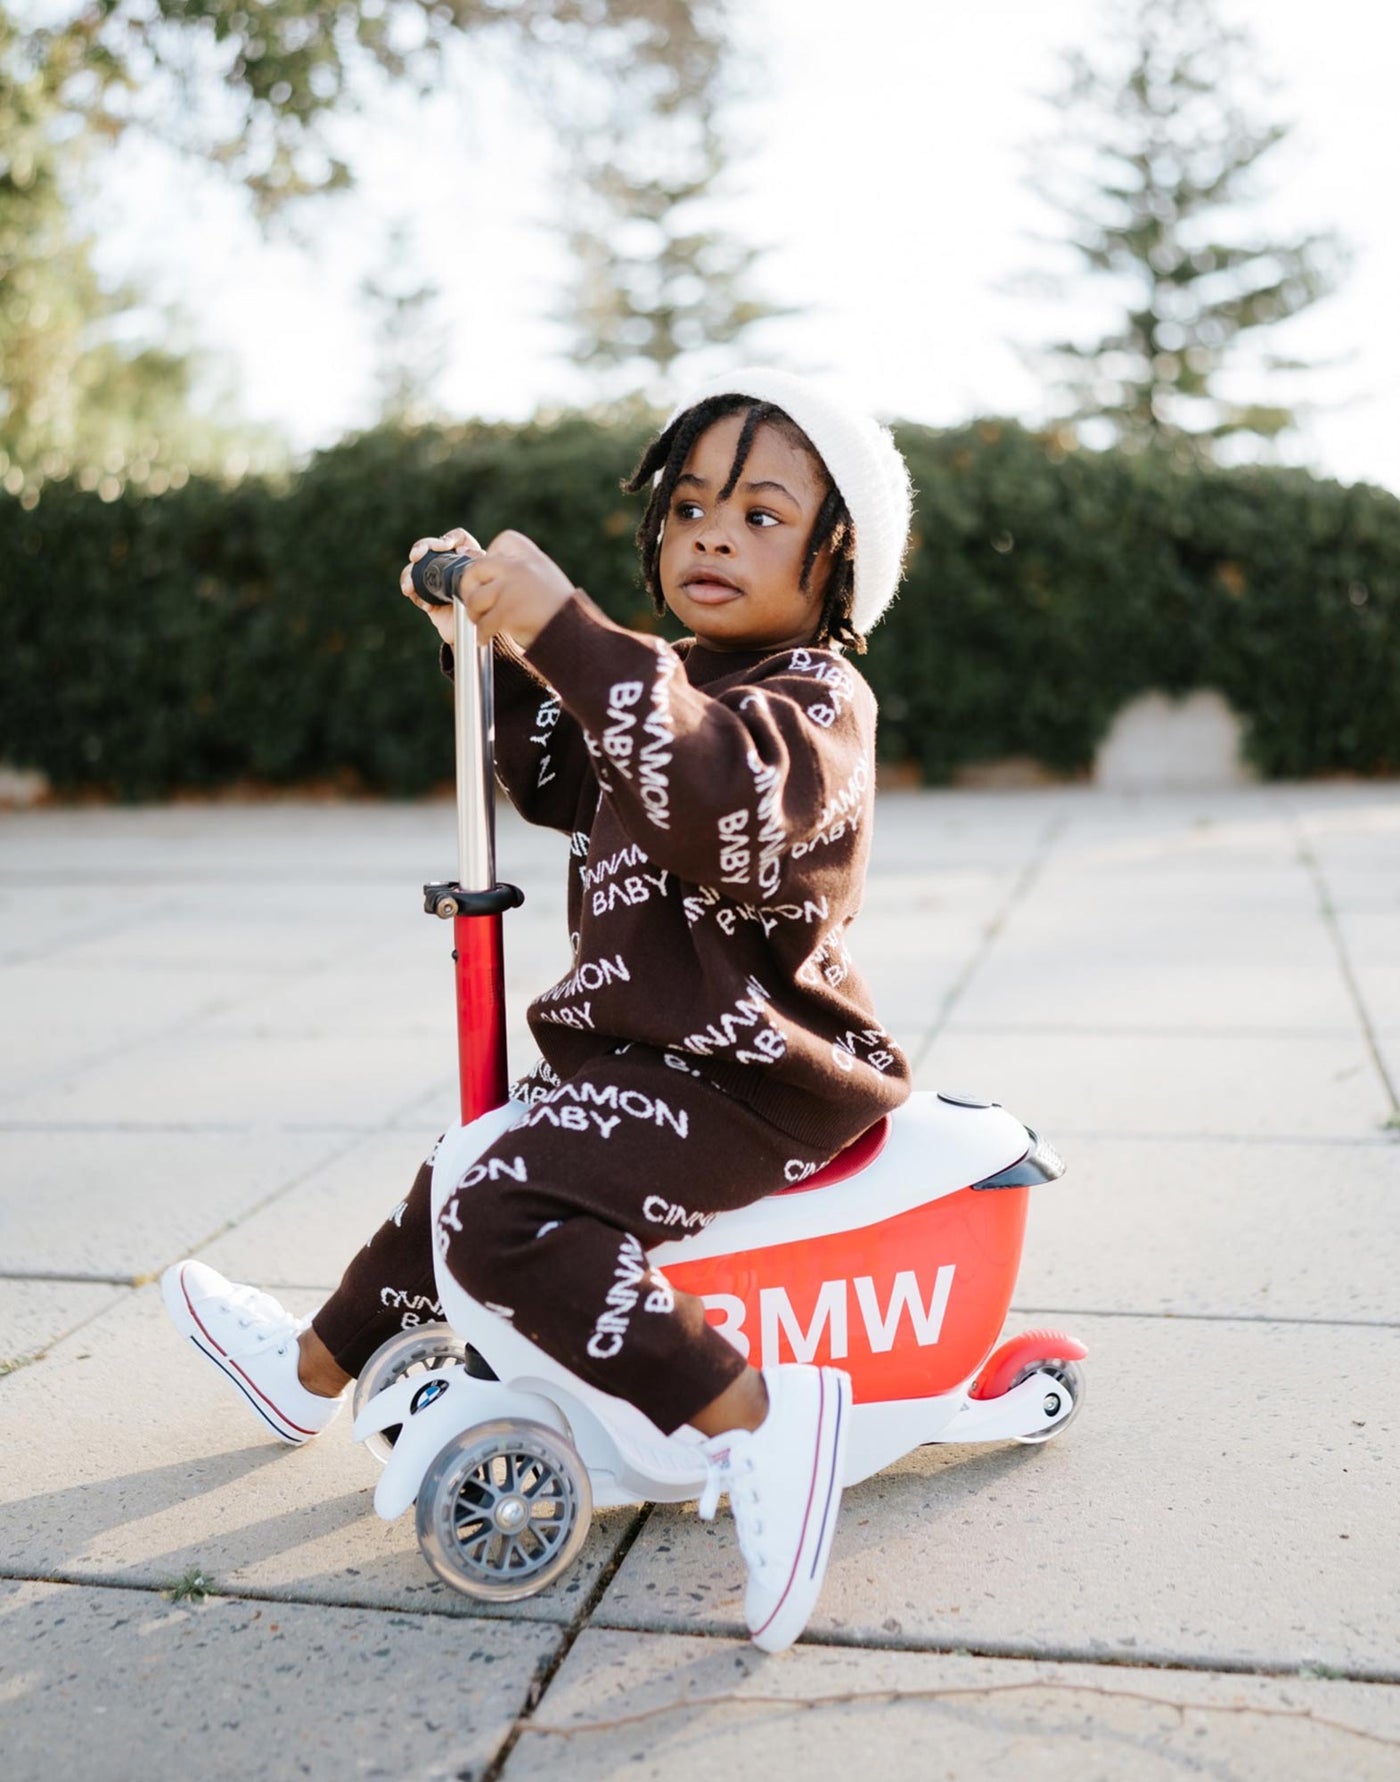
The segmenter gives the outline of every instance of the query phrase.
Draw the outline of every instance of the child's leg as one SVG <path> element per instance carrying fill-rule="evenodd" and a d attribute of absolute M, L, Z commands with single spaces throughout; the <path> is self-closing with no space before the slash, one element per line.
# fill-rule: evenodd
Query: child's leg
<path fill-rule="evenodd" d="M 420 1168 L 408 1195 L 348 1265 L 334 1294 L 317 1313 L 301 1341 L 301 1379 L 310 1389 L 334 1394 L 350 1379 L 358 1376 L 377 1347 L 400 1331 L 442 1318 L 434 1280 L 430 1223 L 431 1184 L 436 1145 Z M 511 1089 L 512 1099 L 531 1103 L 558 1085 L 558 1077 L 541 1058 Z"/>
<path fill-rule="evenodd" d="M 318 1373 L 329 1391 L 337 1390 L 333 1375 L 326 1375 L 326 1357 L 339 1374 L 356 1378 L 378 1346 L 400 1331 L 440 1319 L 442 1314 L 436 1295 L 430 1225 L 432 1154 L 419 1169 L 410 1191 L 348 1265 L 336 1290 L 315 1315 L 308 1333 L 316 1343 L 302 1342 L 302 1382 L 315 1391 Z"/>
<path fill-rule="evenodd" d="M 707 1322 L 701 1301 L 672 1289 L 647 1263 L 646 1248 L 707 1226 L 715 1214 L 771 1193 L 824 1156 L 774 1131 L 743 1106 L 650 1049 L 635 1046 L 601 1059 L 539 1102 L 479 1158 L 443 1209 L 435 1237 L 451 1272 L 474 1297 L 506 1315 L 545 1351 L 591 1383 L 634 1403 L 665 1431 L 691 1421 L 734 1390 L 747 1372 L 743 1357 Z M 755 1401 L 727 1427 L 762 1419 L 762 1384 L 751 1375 L 747 1395 Z"/>

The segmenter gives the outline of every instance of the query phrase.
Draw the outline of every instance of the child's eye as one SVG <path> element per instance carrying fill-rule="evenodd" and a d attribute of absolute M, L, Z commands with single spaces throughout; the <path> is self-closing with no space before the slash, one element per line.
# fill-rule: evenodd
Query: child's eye
<path fill-rule="evenodd" d="M 748 518 L 751 523 L 761 523 L 765 526 L 770 525 L 776 525 L 781 523 L 777 516 L 765 510 L 754 509 L 749 511 Z"/>
<path fill-rule="evenodd" d="M 699 504 L 692 501 L 681 500 L 676 503 L 674 511 L 678 519 L 684 520 L 697 516 L 700 510 Z"/>

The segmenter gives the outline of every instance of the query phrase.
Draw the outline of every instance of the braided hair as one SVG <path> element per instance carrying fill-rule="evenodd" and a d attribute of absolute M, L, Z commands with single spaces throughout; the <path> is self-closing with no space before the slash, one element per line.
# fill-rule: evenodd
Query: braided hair
<path fill-rule="evenodd" d="M 736 487 L 759 425 L 773 425 L 807 451 L 822 469 L 827 486 L 806 547 L 799 584 L 806 591 L 813 566 L 823 547 L 830 547 L 832 559 L 822 596 L 819 622 L 812 641 L 818 646 L 847 646 L 863 654 L 867 643 L 853 625 L 854 575 L 854 525 L 845 502 L 810 440 L 785 411 L 773 404 L 738 394 L 726 393 L 705 398 L 681 413 L 646 449 L 634 473 L 621 484 L 625 492 L 638 493 L 660 472 L 636 533 L 645 585 L 659 614 L 666 610 L 659 572 L 662 529 L 678 482 L 695 442 L 716 420 L 746 410 L 734 459 L 719 498 L 727 499 Z"/>

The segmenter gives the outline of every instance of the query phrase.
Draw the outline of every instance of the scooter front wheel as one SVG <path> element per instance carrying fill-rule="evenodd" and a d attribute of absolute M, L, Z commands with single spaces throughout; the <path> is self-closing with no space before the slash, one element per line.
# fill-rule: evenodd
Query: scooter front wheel
<path fill-rule="evenodd" d="M 1016 1441 L 1029 1445 L 1043 1444 L 1059 1436 L 1079 1415 L 1084 1402 L 1085 1378 L 1083 1371 L 1074 1360 L 1051 1359 L 1028 1366 L 1013 1379 L 1011 1389 L 1036 1376 L 1046 1380 L 1046 1415 L 1054 1416 L 1060 1407 L 1058 1403 L 1052 1405 L 1051 1400 L 1061 1390 L 1071 1398 L 1071 1409 L 1061 1420 L 1042 1430 L 1015 1436 Z"/>
<path fill-rule="evenodd" d="M 470 1427 L 447 1443 L 426 1471 L 417 1496 L 417 1530 L 420 1547 L 430 1567 L 448 1585 L 477 1600 L 508 1604 L 534 1594 L 561 1576 L 577 1556 L 585 1540 L 592 1515 L 592 1489 L 585 1464 L 568 1439 L 539 1423 L 503 1420 Z"/>
<path fill-rule="evenodd" d="M 466 1346 L 447 1323 L 430 1323 L 396 1333 L 375 1351 L 358 1378 L 353 1395 L 353 1417 L 357 1418 L 374 1397 L 409 1374 L 433 1372 L 465 1362 L 467 1354 Z M 374 1433 L 365 1438 L 364 1446 L 383 1464 L 392 1452 L 398 1428 L 396 1424 L 391 1430 Z"/>

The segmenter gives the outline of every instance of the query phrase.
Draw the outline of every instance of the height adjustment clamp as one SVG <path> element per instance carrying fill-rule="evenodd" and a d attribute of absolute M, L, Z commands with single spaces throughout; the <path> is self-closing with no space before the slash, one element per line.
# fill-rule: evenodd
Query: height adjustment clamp
<path fill-rule="evenodd" d="M 468 891 L 455 882 L 434 882 L 424 886 L 424 910 L 429 914 L 445 920 L 459 916 L 479 916 L 500 914 L 512 908 L 522 905 L 525 900 L 523 891 L 511 884 L 501 883 L 488 890 Z"/>

